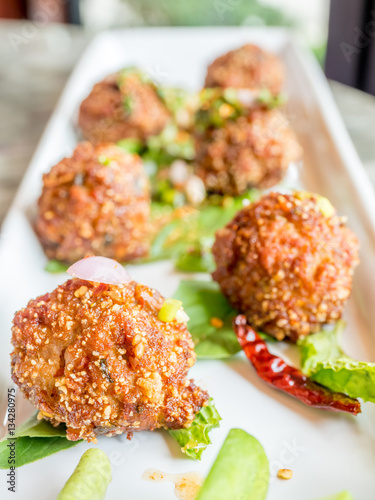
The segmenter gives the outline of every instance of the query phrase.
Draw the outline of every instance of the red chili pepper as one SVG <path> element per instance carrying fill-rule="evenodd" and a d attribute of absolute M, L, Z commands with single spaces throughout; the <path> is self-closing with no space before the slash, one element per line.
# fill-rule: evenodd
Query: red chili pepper
<path fill-rule="evenodd" d="M 233 326 L 240 344 L 246 355 L 254 367 L 257 373 L 265 382 L 311 406 L 328 410 L 348 412 L 356 415 L 361 412 L 360 402 L 341 393 L 331 391 L 313 381 L 306 376 L 299 370 L 289 365 L 281 358 L 270 353 L 265 342 L 260 337 L 256 331 L 248 324 L 245 316 L 239 315 L 234 320 Z"/>

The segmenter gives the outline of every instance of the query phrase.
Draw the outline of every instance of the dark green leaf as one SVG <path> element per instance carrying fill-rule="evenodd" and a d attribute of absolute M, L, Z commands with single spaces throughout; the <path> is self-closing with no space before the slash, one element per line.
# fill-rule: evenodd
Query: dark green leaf
<path fill-rule="evenodd" d="M 21 437 L 25 436 L 32 437 L 66 437 L 66 428 L 64 424 L 54 427 L 51 423 L 44 419 L 40 420 L 37 419 L 38 411 L 36 411 L 27 421 L 17 428 L 16 433 L 16 437 Z"/>
<path fill-rule="evenodd" d="M 209 434 L 212 429 L 218 427 L 221 418 L 215 407 L 212 399 L 210 399 L 209 404 L 201 409 L 197 414 L 192 424 L 189 428 L 169 431 L 172 437 L 178 442 L 181 447 L 182 451 L 192 458 L 200 460 L 203 452 L 211 442 Z"/>
<path fill-rule="evenodd" d="M 238 312 L 233 309 L 221 292 L 217 282 L 205 281 L 187 280 L 189 281 L 181 281 L 178 288 L 173 297 L 182 302 L 185 312 L 189 315 L 188 327 L 193 339 L 195 346 L 195 351 L 198 358 L 226 358 L 238 353 L 241 349 L 232 326 L 232 321 Z M 264 340 L 268 341 L 275 342 L 274 338 L 262 332 L 258 332 Z M 219 319 L 223 323 L 221 327 L 214 326 L 211 322 L 213 318 Z"/>
<path fill-rule="evenodd" d="M 62 424 L 57 427 L 52 426 L 47 420 L 37 420 L 37 416 L 38 412 L 36 412 L 23 424 L 16 430 L 16 437 L 7 437 L 0 441 L 0 469 L 9 469 L 10 465 L 18 467 L 38 460 L 62 450 L 70 448 L 83 441 L 70 441 L 66 439 L 66 426 Z M 10 451 L 9 443 L 15 443 L 15 463 L 9 463 Z"/>
<path fill-rule="evenodd" d="M 69 441 L 64 437 L 32 437 L 24 436 L 22 437 L 5 439 L 0 442 L 0 469 L 9 469 L 10 463 L 9 464 L 10 449 L 8 445 L 11 443 L 15 443 L 15 451 L 16 455 L 14 467 L 20 467 L 46 457 L 63 450 L 75 446 L 82 441 Z"/>
<path fill-rule="evenodd" d="M 228 357 L 240 351 L 241 349 L 236 336 L 233 330 L 232 322 L 236 312 L 229 304 L 226 299 L 222 294 L 217 283 L 209 281 L 182 281 L 173 297 L 183 302 L 184 309 L 189 317 L 188 328 L 192 336 L 195 346 L 195 352 L 199 358 L 223 358 Z M 219 329 L 211 324 L 212 318 L 217 318 L 223 322 L 223 326 Z"/>

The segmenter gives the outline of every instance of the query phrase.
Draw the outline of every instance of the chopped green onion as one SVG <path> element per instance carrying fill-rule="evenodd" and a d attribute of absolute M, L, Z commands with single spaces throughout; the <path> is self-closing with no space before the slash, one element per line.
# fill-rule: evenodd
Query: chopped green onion
<path fill-rule="evenodd" d="M 106 166 L 111 165 L 109 164 L 113 161 L 112 160 L 104 155 L 100 155 L 98 158 L 99 163 L 100 163 Z"/>
<path fill-rule="evenodd" d="M 158 314 L 158 319 L 163 322 L 170 322 L 174 320 L 178 311 L 182 305 L 182 302 L 178 300 L 174 299 L 166 299 L 161 308 Z"/>
<path fill-rule="evenodd" d="M 328 199 L 322 196 L 318 196 L 317 201 L 317 205 L 319 209 L 326 218 L 332 217 L 334 215 L 335 211 L 334 207 L 332 205 Z"/>
<path fill-rule="evenodd" d="M 66 264 L 56 260 L 52 259 L 53 260 L 49 260 L 45 267 L 45 271 L 49 272 L 50 273 L 60 273 L 64 272 L 68 269 L 69 265 Z"/>

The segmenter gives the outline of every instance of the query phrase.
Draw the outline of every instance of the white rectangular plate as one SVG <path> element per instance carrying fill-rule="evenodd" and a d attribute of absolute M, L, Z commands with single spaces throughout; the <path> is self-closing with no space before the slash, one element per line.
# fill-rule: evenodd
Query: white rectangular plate
<path fill-rule="evenodd" d="M 75 119 L 80 102 L 89 92 L 93 84 L 109 73 L 129 64 L 139 65 L 163 83 L 198 89 L 202 85 L 207 64 L 218 55 L 250 41 L 279 54 L 287 68 L 288 115 L 305 150 L 305 160 L 302 169 L 290 173 L 283 185 L 305 188 L 328 196 L 341 212 L 349 216 L 349 223 L 361 240 L 361 263 L 356 274 L 353 294 L 345 315 L 349 325 L 344 339 L 347 352 L 360 359 L 375 361 L 375 284 L 375 196 L 339 116 L 322 73 L 310 54 L 300 47 L 287 32 L 277 29 L 247 28 L 141 29 L 103 33 L 93 41 L 72 75 L 45 132 L 3 227 L 0 251 L 0 333 L 1 337 L 0 364 L 0 383 L 3 408 L 5 403 L 7 388 L 12 386 L 9 371 L 10 331 L 13 314 L 31 299 L 52 289 L 67 279 L 65 275 L 51 275 L 43 270 L 46 259 L 30 224 L 42 184 L 41 175 L 65 155 L 70 155 L 77 141 Z M 257 377 L 242 354 L 227 361 L 198 361 L 192 372 L 197 382 L 209 390 L 223 418 L 220 428 L 212 432 L 212 442 L 200 463 L 186 459 L 166 432 L 140 433 L 129 442 L 125 437 L 101 438 L 98 445 L 110 456 L 113 467 L 113 479 L 106 497 L 111 500 L 166 500 L 175 498 L 172 484 L 146 482 L 140 478 L 148 467 L 170 473 L 193 471 L 207 473 L 230 428 L 239 427 L 256 436 L 263 445 L 270 460 L 272 476 L 267 500 L 314 500 L 345 489 L 350 490 L 356 500 L 373 500 L 375 485 L 375 410 L 370 404 L 364 405 L 362 414 L 356 418 L 312 409 L 268 387 Z M 0 475 L 0 498 L 43 500 L 54 499 L 88 445 L 83 444 L 18 470 L 16 495 L 7 492 L 5 471 Z M 183 276 L 173 271 L 169 262 L 129 267 L 135 280 L 157 288 L 166 296 L 171 296 Z M 17 413 L 20 423 L 31 411 L 30 404 L 18 397 Z M 283 482 L 273 477 L 280 467 L 292 468 L 293 480 Z M 294 356 L 293 349 L 283 346 L 283 355 Z"/>

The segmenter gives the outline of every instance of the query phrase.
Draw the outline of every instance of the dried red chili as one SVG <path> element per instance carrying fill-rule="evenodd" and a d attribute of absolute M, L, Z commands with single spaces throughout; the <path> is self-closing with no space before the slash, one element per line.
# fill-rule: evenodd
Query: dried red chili
<path fill-rule="evenodd" d="M 246 316 L 240 315 L 234 319 L 233 326 L 240 344 L 246 355 L 254 367 L 258 375 L 267 383 L 288 394 L 308 405 L 328 410 L 348 412 L 355 415 L 361 412 L 360 402 L 341 393 L 331 391 L 318 384 L 303 374 L 300 370 L 289 365 L 280 357 L 273 355 L 269 352 L 266 344 L 252 327 L 247 324 Z"/>

